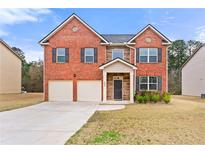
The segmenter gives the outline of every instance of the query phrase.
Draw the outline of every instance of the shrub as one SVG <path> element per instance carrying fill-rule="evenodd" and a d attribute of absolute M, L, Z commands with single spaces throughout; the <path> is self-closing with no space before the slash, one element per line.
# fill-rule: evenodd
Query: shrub
<path fill-rule="evenodd" d="M 141 103 L 146 103 L 150 101 L 150 102 L 154 102 L 155 103 L 159 102 L 163 100 L 165 103 L 169 103 L 171 99 L 171 94 L 167 93 L 168 92 L 163 92 L 163 94 L 159 93 L 161 92 L 149 91 L 142 91 L 141 93 L 137 95 L 138 94 L 134 95 L 136 96 L 134 97 L 136 102 Z"/>
<path fill-rule="evenodd" d="M 139 95 L 136 96 L 136 101 L 139 103 L 143 103 L 144 99 L 144 97 Z"/>
<path fill-rule="evenodd" d="M 162 97 L 163 101 L 167 104 L 171 101 L 171 95 L 168 93 L 163 93 Z"/>
<path fill-rule="evenodd" d="M 159 94 L 155 94 L 152 96 L 152 100 L 155 104 L 156 103 L 160 101 L 160 95 Z"/>
<path fill-rule="evenodd" d="M 143 96 L 143 102 L 146 104 L 150 99 L 148 95 L 144 95 L 146 96 Z"/>
<path fill-rule="evenodd" d="M 153 95 L 150 94 L 149 98 L 150 102 L 153 102 Z"/>

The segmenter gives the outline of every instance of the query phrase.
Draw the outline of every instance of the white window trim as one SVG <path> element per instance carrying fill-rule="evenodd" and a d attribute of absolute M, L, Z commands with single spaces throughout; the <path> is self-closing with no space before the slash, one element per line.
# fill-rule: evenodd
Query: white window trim
<path fill-rule="evenodd" d="M 113 59 L 113 52 L 116 51 L 121 51 L 123 55 L 123 61 L 124 59 L 124 49 L 120 49 L 114 48 L 116 49 L 112 49 L 112 61 Z"/>
<path fill-rule="evenodd" d="M 87 63 L 94 63 L 94 48 L 84 48 L 84 62 Z M 93 56 L 93 61 L 91 62 L 92 61 L 88 62 L 86 60 L 86 56 Z M 93 49 L 93 54 L 92 55 L 90 54 L 86 54 L 86 49 Z"/>
<path fill-rule="evenodd" d="M 139 91 L 158 91 L 158 76 L 140 76 L 139 79 Z M 147 83 L 140 83 L 140 78 L 142 77 L 146 77 L 147 79 Z M 156 83 L 150 83 L 149 80 L 150 77 L 156 77 Z M 156 84 L 156 90 L 150 90 L 149 85 L 150 84 Z M 141 86 L 140 85 L 143 84 L 147 84 L 147 90 L 145 90 L 140 88 Z"/>
<path fill-rule="evenodd" d="M 58 50 L 60 49 L 64 49 L 65 53 L 66 51 L 65 50 L 67 49 L 64 48 L 56 48 L 56 62 L 59 63 L 65 63 L 66 62 L 66 59 L 65 60 L 64 62 L 62 62 L 58 61 L 58 56 L 64 56 L 66 58 L 66 54 L 66 53 L 63 55 L 58 54 Z"/>
<path fill-rule="evenodd" d="M 158 63 L 158 48 L 153 48 L 156 49 L 157 49 L 156 62 L 150 62 L 150 49 L 154 49 L 152 48 L 145 48 L 148 49 L 147 62 L 141 62 L 140 57 L 141 56 L 140 53 L 140 49 L 141 49 L 143 48 L 139 48 L 139 62 L 142 63 Z"/>

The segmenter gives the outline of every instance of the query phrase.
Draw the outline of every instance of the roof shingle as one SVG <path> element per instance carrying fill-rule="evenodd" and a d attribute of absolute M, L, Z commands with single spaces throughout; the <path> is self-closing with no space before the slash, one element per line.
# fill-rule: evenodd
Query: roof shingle
<path fill-rule="evenodd" d="M 117 43 L 121 43 L 128 42 L 131 38 L 135 36 L 135 34 L 102 34 L 101 36 L 105 38 L 108 42 Z"/>

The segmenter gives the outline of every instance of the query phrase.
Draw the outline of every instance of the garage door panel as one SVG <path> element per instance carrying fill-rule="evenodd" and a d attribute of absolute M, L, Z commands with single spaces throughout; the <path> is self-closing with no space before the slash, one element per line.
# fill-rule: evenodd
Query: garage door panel
<path fill-rule="evenodd" d="M 60 81 L 49 81 L 49 101 L 72 101 L 73 99 L 73 82 L 69 80 L 62 81 L 58 80 Z"/>
<path fill-rule="evenodd" d="M 101 101 L 101 93 L 102 95 L 101 88 L 101 80 L 95 80 L 89 81 L 83 80 L 85 81 L 78 81 L 77 84 L 77 97 L 78 101 Z"/>

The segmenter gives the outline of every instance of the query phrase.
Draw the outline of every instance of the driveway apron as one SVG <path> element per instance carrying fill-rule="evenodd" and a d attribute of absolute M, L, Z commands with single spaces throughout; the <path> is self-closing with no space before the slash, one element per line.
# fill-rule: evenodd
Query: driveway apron
<path fill-rule="evenodd" d="M 63 144 L 82 127 L 93 114 L 96 110 L 99 103 L 95 102 L 46 102 L 40 104 L 27 107 L 10 111 L 0 112 L 0 144 L 15 144 L 19 145 L 26 144 L 32 144 L 36 145 L 41 144 Z"/>

